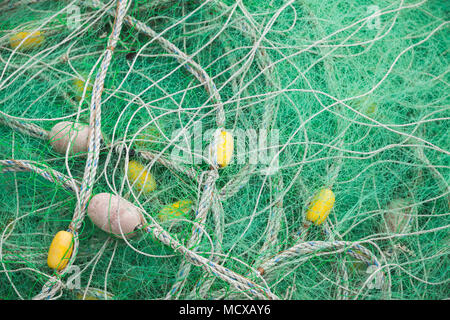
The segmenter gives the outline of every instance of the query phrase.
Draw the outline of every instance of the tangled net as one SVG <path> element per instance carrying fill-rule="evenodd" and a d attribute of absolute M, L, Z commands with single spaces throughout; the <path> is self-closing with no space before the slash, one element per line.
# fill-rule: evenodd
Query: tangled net
<path fill-rule="evenodd" d="M 4 190 L 0 194 L 0 298 L 6 299 L 443 299 L 449 296 L 449 139 L 448 135 L 449 105 L 449 4 L 444 1 L 325 1 L 139 0 L 91 1 L 9 0 L 1 2 L 0 65 L 0 181 Z M 222 169 L 203 152 L 211 137 L 204 136 L 200 155 L 192 143 L 199 122 L 204 130 L 277 132 L 279 144 L 257 151 L 270 161 L 251 163 L 253 140 L 245 140 L 245 152 L 235 153 L 233 162 Z M 141 209 L 147 221 L 135 238 L 118 238 L 101 231 L 86 215 L 86 207 L 93 195 L 104 192 L 120 195 Z M 50 129 L 61 120 L 89 124 L 89 152 L 85 154 L 58 154 L 50 145 Z M 68 230 L 75 235 L 73 253 L 63 270 L 50 270 L 46 262 L 50 243 L 58 230 Z M 336 202 L 326 222 L 318 226 L 307 223 L 304 216 L 314 195 L 324 187 L 334 190 Z M 131 160 L 141 161 L 156 179 L 157 189 L 148 194 L 137 192 L 125 173 Z M 175 220 L 162 221 L 156 216 L 165 205 L 184 199 L 192 201 L 194 210 Z M 22 32 L 40 32 L 39 43 L 25 50 L 26 38 L 13 44 L 11 37 Z M 202 161 L 182 161 L 173 158 L 174 150 Z"/>

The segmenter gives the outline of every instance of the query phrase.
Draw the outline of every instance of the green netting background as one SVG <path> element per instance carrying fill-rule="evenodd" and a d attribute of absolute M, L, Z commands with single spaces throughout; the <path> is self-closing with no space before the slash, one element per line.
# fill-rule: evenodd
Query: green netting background
<path fill-rule="evenodd" d="M 261 255 L 273 256 L 276 252 L 261 252 L 275 197 L 285 190 L 277 242 L 280 251 L 293 245 L 309 200 L 321 188 L 331 185 L 337 199 L 327 222 L 332 236 L 319 227 L 312 227 L 307 239 L 360 241 L 379 258 L 390 281 L 389 299 L 443 299 L 449 297 L 449 132 L 449 3 L 445 1 L 295 1 L 281 9 L 286 1 L 215 1 L 133 0 L 127 13 L 159 32 L 166 31 L 164 37 L 194 59 L 213 78 L 223 100 L 227 129 L 261 129 L 265 111 L 274 112 L 269 128 L 279 130 L 279 171 L 270 177 L 263 174 L 259 165 L 235 195 L 222 202 L 224 211 L 224 237 L 220 247 L 229 257 L 223 264 L 243 276 Z M 88 123 L 90 96 L 80 104 L 73 77 L 95 74 L 101 54 L 105 49 L 114 18 L 82 1 L 3 1 L 0 5 L 0 111 L 4 114 L 28 120 L 48 130 L 60 120 L 74 121 L 79 111 L 81 122 Z M 125 24 L 106 77 L 102 100 L 102 130 L 106 141 L 124 140 L 133 148 L 163 153 L 169 159 L 173 149 L 172 132 L 200 120 L 204 130 L 216 128 L 214 111 L 205 88 L 156 42 Z M 46 264 L 47 250 L 56 231 L 67 229 L 77 200 L 73 194 L 33 173 L 7 172 L 0 175 L 0 230 L 1 234 L 0 299 L 32 299 L 53 272 Z M 89 288 L 106 289 L 116 299 L 161 299 L 167 296 L 183 258 L 145 233 L 129 241 L 133 247 L 148 254 L 167 257 L 149 257 L 135 251 L 128 244 L 99 230 L 87 216 L 80 232 L 80 247 L 75 263 L 81 270 L 81 290 L 64 290 L 60 299 L 78 299 Z M 367 280 L 366 266 L 341 253 L 291 261 L 276 269 L 267 281 L 273 293 L 284 299 L 341 299 L 341 287 L 347 287 L 348 298 L 383 299 L 382 291 L 362 285 Z M 0 125 L 0 159 L 34 160 L 81 181 L 85 162 L 84 157 L 58 155 L 48 143 Z M 199 200 L 198 183 L 157 163 L 150 169 L 157 182 L 157 191 L 138 198 L 148 214 L 155 216 L 162 206 L 183 199 Z M 92 193 L 115 192 L 125 196 L 130 191 L 124 181 L 123 159 L 105 147 L 101 152 L 99 173 Z M 218 279 L 202 297 L 194 289 L 208 277 L 201 269 L 194 266 L 179 297 L 199 299 L 236 298 L 237 289 Z M 46 41 L 37 49 L 13 52 L 8 39 L 15 33 L 40 27 Z M 411 220 L 400 237 L 386 229 L 385 213 L 397 203 L 402 203 Z M 233 163 L 220 171 L 219 189 L 236 176 L 245 164 Z M 64 9 L 71 3 L 80 9 L 81 25 L 74 29 L 68 28 L 69 14 Z M 183 221 L 169 231 L 183 241 L 188 239 L 192 225 Z M 375 4 L 382 13 L 377 28 L 366 22 L 354 23 L 371 15 L 369 8 Z M 153 141 L 130 142 L 135 134 L 145 126 Z M 204 227 L 211 241 L 215 241 L 215 223 L 210 215 Z M 207 258 L 212 246 L 205 235 L 197 250 Z M 205 164 L 184 164 L 200 174 L 209 167 Z M 194 219 L 192 210 L 187 218 Z"/>

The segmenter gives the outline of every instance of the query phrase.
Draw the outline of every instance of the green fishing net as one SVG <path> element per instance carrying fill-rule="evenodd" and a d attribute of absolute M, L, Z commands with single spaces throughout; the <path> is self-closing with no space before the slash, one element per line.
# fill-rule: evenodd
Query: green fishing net
<path fill-rule="evenodd" d="M 435 0 L 325 1 L 129 0 L 126 15 L 140 21 L 192 59 L 211 78 L 224 106 L 226 129 L 246 138 L 234 143 L 234 161 L 219 170 L 214 192 L 221 207 L 208 215 L 202 226 L 202 238 L 191 250 L 268 289 L 280 299 L 443 299 L 449 297 L 450 259 L 449 118 L 449 2 Z M 124 23 L 105 78 L 101 104 L 102 147 L 92 195 L 104 192 L 117 194 L 142 207 L 147 215 L 156 219 L 163 207 L 180 200 L 192 200 L 192 209 L 182 214 L 178 220 L 161 222 L 161 227 L 185 246 L 190 238 L 209 165 L 206 159 L 219 105 L 192 72 L 192 66 L 135 26 Z M 61 120 L 89 124 L 92 88 L 115 21 L 116 1 L 17 1 L 0 1 L 0 159 L 29 160 L 82 181 L 86 162 L 85 155 L 58 154 L 46 139 L 39 139 L 14 128 L 12 121 L 36 125 L 48 131 Z M 67 285 L 54 296 L 60 299 L 223 299 L 256 298 L 195 265 L 184 276 L 178 272 L 186 257 L 145 231 L 124 241 L 101 230 L 86 216 L 78 232 L 79 247 L 71 270 L 61 280 Z M 32 299 L 55 272 L 47 266 L 47 253 L 55 233 L 68 228 L 78 199 L 74 193 L 34 172 L 7 171 L 2 165 L 0 176 L 0 299 Z M 257 267 L 301 241 L 343 241 L 359 243 L 377 257 L 385 278 L 381 289 L 370 271 L 370 266 L 342 250 L 294 255 L 260 277 L 254 276 Z M 335 204 L 324 224 L 305 226 L 305 214 L 313 196 L 326 187 L 334 190 Z M 148 166 L 158 186 L 148 194 L 136 192 L 126 178 L 125 165 L 132 158 Z M 39 30 L 44 40 L 33 48 L 13 50 L 11 36 Z M 169 165 L 119 152 L 112 146 L 119 144 L 137 152 L 147 151 L 194 173 L 195 178 Z M 182 278 L 186 281 L 174 292 L 173 285 Z M 193 152 L 200 139 L 200 155 Z M 186 140 L 176 135 L 184 128 Z M 196 130 L 203 134 L 195 139 Z"/>

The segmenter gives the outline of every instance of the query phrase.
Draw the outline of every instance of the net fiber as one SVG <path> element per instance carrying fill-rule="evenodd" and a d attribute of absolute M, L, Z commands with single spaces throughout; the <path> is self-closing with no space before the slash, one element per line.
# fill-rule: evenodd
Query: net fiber
<path fill-rule="evenodd" d="M 92 0 L 86 1 L 0 0 L 0 194 L 0 299 L 449 299 L 450 260 L 449 115 L 449 2 L 436 0 L 392 1 L 234 0 Z M 85 212 L 92 195 L 104 192 L 118 195 L 139 207 L 146 221 L 132 238 L 116 238 L 96 227 Z M 61 121 L 79 122 L 89 126 L 89 152 L 58 154 L 50 143 L 52 126 Z M 58 272 L 47 267 L 47 255 L 52 238 L 62 229 L 74 233 L 74 250 L 66 267 Z M 223 129 L 235 135 L 233 161 L 223 169 L 208 157 L 209 144 Z M 325 223 L 315 226 L 304 218 L 313 199 L 322 189 L 332 189 L 336 199 Z M 140 193 L 125 173 L 131 160 L 141 162 L 156 180 L 156 190 Z M 264 132 L 279 139 L 269 149 L 256 143 Z M 183 210 L 169 219 L 158 218 L 179 200 Z M 194 146 L 199 123 L 202 133 L 200 150 Z M 267 156 L 268 161 L 249 161 L 256 154 Z M 187 155 L 194 162 L 177 159 L 173 154 Z"/>

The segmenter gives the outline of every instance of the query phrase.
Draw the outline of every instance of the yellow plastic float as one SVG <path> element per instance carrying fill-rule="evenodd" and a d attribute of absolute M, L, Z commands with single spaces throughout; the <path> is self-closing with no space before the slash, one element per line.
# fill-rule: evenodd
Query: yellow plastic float
<path fill-rule="evenodd" d="M 160 211 L 158 215 L 159 220 L 164 222 L 165 221 L 170 220 L 168 219 L 178 218 L 185 215 L 191 210 L 193 202 L 190 200 L 181 200 L 172 204 L 164 206 Z"/>
<path fill-rule="evenodd" d="M 234 144 L 233 136 L 229 131 L 222 130 L 216 138 L 215 144 L 216 148 L 215 157 L 215 162 L 222 168 L 227 166 L 231 162 L 232 154 L 233 156 Z"/>
<path fill-rule="evenodd" d="M 128 165 L 127 176 L 129 180 L 131 185 L 133 185 L 136 190 L 144 193 L 148 193 L 156 189 L 156 182 L 152 174 L 146 170 L 144 166 L 137 161 L 131 160 Z"/>
<path fill-rule="evenodd" d="M 86 83 L 85 81 L 79 78 L 75 78 L 73 81 L 73 85 L 76 93 L 76 99 L 79 100 L 81 99 Z M 93 88 L 93 84 L 89 83 L 86 88 L 86 97 L 90 94 Z"/>
<path fill-rule="evenodd" d="M 17 49 L 23 51 L 24 51 L 36 48 L 41 45 L 44 41 L 44 37 L 39 30 L 34 32 L 20 32 L 12 36 L 9 41 L 10 41 L 10 45 L 12 49 L 16 49 L 19 45 L 21 46 Z M 27 39 L 24 41 L 22 40 Z"/>
<path fill-rule="evenodd" d="M 73 248 L 73 234 L 69 232 L 65 231 L 59 231 L 55 236 L 52 241 L 49 249 L 47 263 L 50 268 L 60 270 L 64 269 L 68 262 L 71 256 Z"/>
<path fill-rule="evenodd" d="M 312 200 L 306 214 L 306 220 L 310 221 L 316 225 L 321 225 L 325 221 L 334 205 L 335 200 L 335 196 L 331 189 L 322 189 Z"/>

